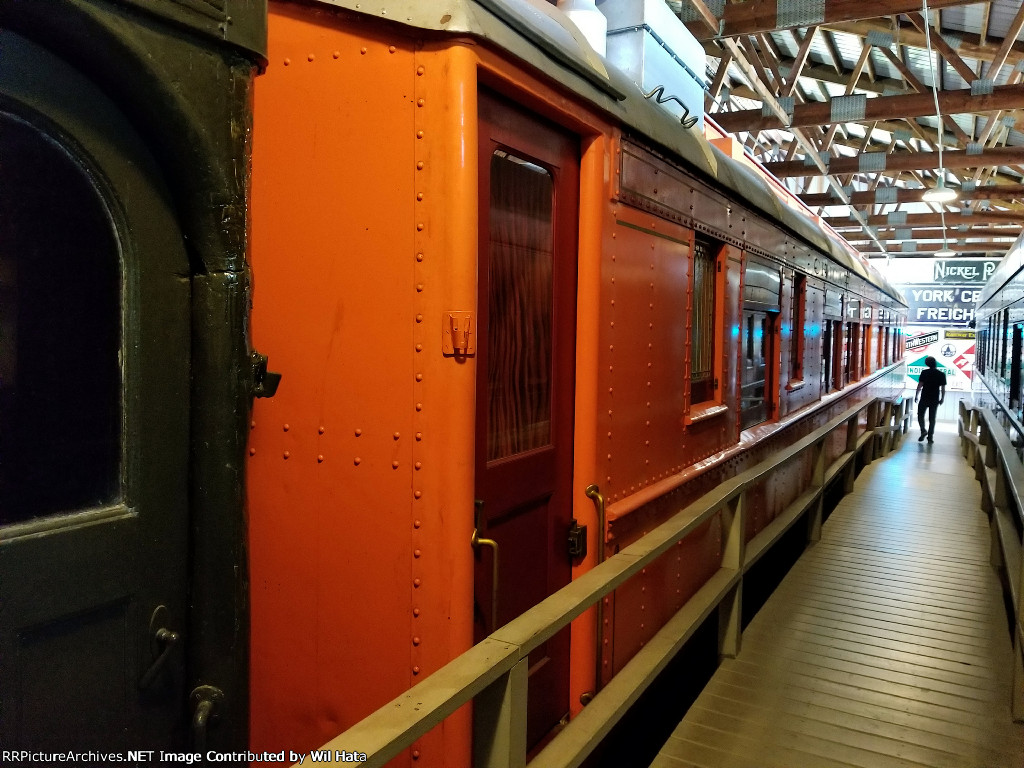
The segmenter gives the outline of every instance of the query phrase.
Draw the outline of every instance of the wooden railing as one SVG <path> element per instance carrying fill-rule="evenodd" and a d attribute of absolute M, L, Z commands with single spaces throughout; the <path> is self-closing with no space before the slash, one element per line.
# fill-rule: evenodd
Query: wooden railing
<path fill-rule="evenodd" d="M 907 409 L 902 397 L 894 401 L 875 398 L 859 403 L 769 459 L 718 486 L 654 530 L 567 585 L 321 748 L 333 756 L 338 749 L 366 753 L 368 766 L 382 766 L 469 701 L 473 701 L 474 765 L 478 768 L 521 768 L 526 765 L 527 668 L 529 653 L 719 512 L 724 532 L 720 568 L 641 649 L 574 719 L 530 761 L 531 768 L 574 768 L 582 763 L 712 612 L 719 609 L 719 646 L 722 656 L 736 656 L 741 644 L 742 588 L 744 574 L 799 520 L 806 519 L 808 540 L 821 538 L 823 489 L 840 476 L 846 491 L 852 490 L 858 453 L 866 463 L 898 443 L 906 428 Z M 748 542 L 746 538 L 746 492 L 784 464 L 801 458 L 809 451 L 813 465 L 812 483 L 777 517 Z M 845 430 L 845 450 L 826 466 L 826 448 L 836 430 Z"/>
<path fill-rule="evenodd" d="M 974 468 L 982 489 L 982 508 L 989 517 L 992 534 L 990 563 L 1004 575 L 1004 588 L 1008 591 L 1012 605 L 1013 671 L 1011 708 L 1014 720 L 1024 722 L 1024 620 L 1021 609 L 1021 598 L 1024 591 L 1024 555 L 1022 551 L 1022 532 L 1024 525 L 1024 468 L 1016 448 L 999 423 L 996 414 L 989 409 L 970 406 L 961 400 L 958 426 L 963 454 Z"/>

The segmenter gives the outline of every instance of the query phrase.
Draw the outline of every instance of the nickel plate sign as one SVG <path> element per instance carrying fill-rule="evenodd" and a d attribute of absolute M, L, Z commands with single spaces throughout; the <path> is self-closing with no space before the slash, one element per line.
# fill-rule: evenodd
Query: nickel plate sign
<path fill-rule="evenodd" d="M 933 264 L 933 282 L 950 285 L 977 284 L 986 282 L 996 269 L 999 261 L 989 260 L 967 259 L 953 259 L 949 260 L 936 260 Z"/>

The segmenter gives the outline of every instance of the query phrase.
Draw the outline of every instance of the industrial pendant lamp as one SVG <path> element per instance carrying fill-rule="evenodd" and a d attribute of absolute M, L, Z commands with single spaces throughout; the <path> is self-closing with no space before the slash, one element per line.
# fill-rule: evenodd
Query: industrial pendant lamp
<path fill-rule="evenodd" d="M 956 190 L 945 186 L 942 176 L 939 176 L 936 186 L 925 191 L 922 196 L 923 201 L 931 203 L 945 203 L 954 201 L 958 198 L 958 194 Z M 939 170 L 944 172 L 944 169 Z"/>
<path fill-rule="evenodd" d="M 946 173 L 942 159 L 943 147 L 943 122 L 938 98 L 937 83 L 937 76 L 935 70 L 935 57 L 932 50 L 930 36 L 930 16 L 927 0 L 923 0 L 925 35 L 932 77 L 932 92 L 936 113 L 938 137 L 938 155 L 939 165 L 935 187 L 928 190 L 922 195 L 922 200 L 931 203 L 947 203 L 957 199 L 958 195 L 957 191 L 944 185 Z M 940 212 L 943 234 L 943 247 L 933 255 L 937 258 L 950 258 L 956 256 L 956 252 L 949 248 L 945 220 L 945 210 L 940 207 Z"/>
<path fill-rule="evenodd" d="M 923 0 L 923 13 L 926 43 L 932 75 L 932 92 L 935 108 L 938 136 L 938 157 L 939 165 L 936 186 L 924 192 L 922 196 L 923 201 L 931 203 L 947 203 L 957 199 L 958 195 L 957 191 L 945 186 L 945 170 L 943 162 L 943 121 L 938 98 L 937 83 L 937 76 L 935 70 L 935 57 L 932 49 L 930 37 L 930 13 L 927 0 Z"/>

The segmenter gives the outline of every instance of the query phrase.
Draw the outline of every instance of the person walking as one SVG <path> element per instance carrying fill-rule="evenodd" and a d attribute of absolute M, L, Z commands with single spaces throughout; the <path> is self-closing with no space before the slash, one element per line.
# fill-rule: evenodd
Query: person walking
<path fill-rule="evenodd" d="M 929 355 L 925 360 L 926 367 L 919 376 L 918 385 L 915 395 L 915 400 L 919 401 L 918 410 L 918 419 L 922 435 L 918 438 L 919 442 L 926 440 L 932 444 L 934 431 L 937 408 L 944 400 L 945 389 L 947 382 L 944 372 L 938 368 L 936 359 Z M 929 419 L 927 431 L 925 425 L 925 413 L 927 409 Z"/>

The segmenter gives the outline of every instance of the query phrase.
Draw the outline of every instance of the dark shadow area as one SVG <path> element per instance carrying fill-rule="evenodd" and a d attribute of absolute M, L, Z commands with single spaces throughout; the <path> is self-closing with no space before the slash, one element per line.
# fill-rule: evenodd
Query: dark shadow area
<path fill-rule="evenodd" d="M 710 680 L 718 665 L 718 613 L 713 611 L 676 656 L 599 746 L 583 764 L 583 768 L 630 768 L 649 765 L 700 693 Z"/>
<path fill-rule="evenodd" d="M 807 535 L 807 528 L 803 518 L 792 525 L 789 529 L 771 549 L 767 551 L 747 573 L 743 578 L 742 627 L 745 629 L 805 550 Z"/>

